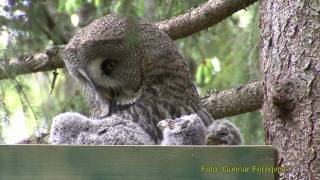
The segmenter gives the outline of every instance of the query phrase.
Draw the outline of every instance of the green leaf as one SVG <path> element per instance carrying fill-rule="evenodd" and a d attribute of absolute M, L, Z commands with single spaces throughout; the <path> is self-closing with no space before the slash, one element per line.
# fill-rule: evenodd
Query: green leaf
<path fill-rule="evenodd" d="M 204 68 L 204 64 L 201 63 L 198 67 L 196 73 L 196 82 L 199 84 L 203 84 L 203 78 L 204 80 L 203 76 Z"/>
<path fill-rule="evenodd" d="M 211 81 L 212 77 L 212 67 L 211 67 L 208 65 L 212 63 L 208 62 L 207 62 L 204 68 L 203 74 L 204 78 L 204 84 L 207 84 Z"/>
<path fill-rule="evenodd" d="M 102 2 L 100 1 L 102 0 L 95 0 L 94 3 L 95 7 L 100 7 Z"/>

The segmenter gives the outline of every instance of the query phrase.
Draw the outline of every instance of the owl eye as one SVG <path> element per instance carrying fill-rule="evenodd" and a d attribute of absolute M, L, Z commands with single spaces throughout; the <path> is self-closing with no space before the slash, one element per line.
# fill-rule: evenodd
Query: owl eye
<path fill-rule="evenodd" d="M 186 129 L 188 126 L 190 122 L 191 121 L 187 121 L 183 123 L 181 127 L 182 129 Z"/>
<path fill-rule="evenodd" d="M 116 62 L 114 60 L 110 59 L 106 59 L 102 62 L 101 67 L 101 69 L 104 73 L 106 75 L 110 75 L 112 73 L 116 66 Z"/>
<path fill-rule="evenodd" d="M 229 134 L 227 132 L 223 131 L 221 132 L 219 132 L 218 135 L 220 137 L 227 136 Z"/>

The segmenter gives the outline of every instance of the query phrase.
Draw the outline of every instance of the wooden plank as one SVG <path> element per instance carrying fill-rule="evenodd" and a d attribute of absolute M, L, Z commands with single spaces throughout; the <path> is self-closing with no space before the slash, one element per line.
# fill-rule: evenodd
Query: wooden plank
<path fill-rule="evenodd" d="M 271 146 L 69 146 L 47 145 L 0 145 L 0 179 L 3 180 L 106 180 L 168 180 L 222 179 L 267 180 L 275 179 L 275 174 L 268 172 L 258 172 L 258 168 L 269 168 L 274 167 L 275 159 L 275 149 Z"/>

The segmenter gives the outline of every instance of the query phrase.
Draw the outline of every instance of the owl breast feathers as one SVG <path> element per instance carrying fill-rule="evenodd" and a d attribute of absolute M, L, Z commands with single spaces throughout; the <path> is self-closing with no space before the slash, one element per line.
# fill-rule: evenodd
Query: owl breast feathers
<path fill-rule="evenodd" d="M 170 39 L 168 35 L 161 31 L 156 26 L 141 19 L 126 18 L 111 14 L 96 20 L 80 30 L 70 41 L 65 49 L 64 57 L 64 61 L 68 70 L 75 79 L 77 79 L 83 89 L 92 109 L 92 117 L 95 119 L 103 119 L 114 115 L 125 120 L 130 119 L 136 123 L 158 144 L 162 139 L 162 135 L 161 131 L 157 126 L 158 122 L 164 119 L 175 119 L 185 115 L 196 113 L 201 119 L 206 126 L 210 124 L 212 120 L 211 116 L 200 106 L 200 99 L 188 69 L 185 61 L 179 52 L 174 42 Z"/>

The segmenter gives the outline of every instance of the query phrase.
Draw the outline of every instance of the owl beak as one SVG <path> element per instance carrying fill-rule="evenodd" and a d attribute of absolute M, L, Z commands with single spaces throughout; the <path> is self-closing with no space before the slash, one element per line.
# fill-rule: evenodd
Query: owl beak
<path fill-rule="evenodd" d="M 157 126 L 160 130 L 164 130 L 168 125 L 167 121 L 165 120 L 160 121 L 157 125 Z"/>
<path fill-rule="evenodd" d="M 164 129 L 168 127 L 172 130 L 174 127 L 173 126 L 173 122 L 169 119 L 165 120 L 163 120 L 158 123 L 157 126 L 159 129 L 163 131 Z"/>
<path fill-rule="evenodd" d="M 207 141 L 207 145 L 223 145 L 227 144 L 227 142 L 219 138 L 214 137 L 213 134 L 212 135 L 211 133 L 206 136 Z"/>
<path fill-rule="evenodd" d="M 103 97 L 104 97 L 110 101 L 112 100 L 112 95 L 111 91 L 107 90 L 104 90 L 102 93 Z"/>

